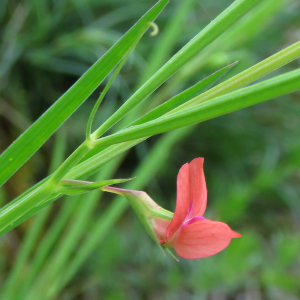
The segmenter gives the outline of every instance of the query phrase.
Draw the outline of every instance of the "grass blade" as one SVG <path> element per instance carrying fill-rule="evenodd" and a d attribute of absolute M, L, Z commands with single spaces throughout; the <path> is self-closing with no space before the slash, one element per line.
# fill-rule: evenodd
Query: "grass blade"
<path fill-rule="evenodd" d="M 194 105 L 179 112 L 174 113 L 161 117 L 156 120 L 145 123 L 141 125 L 137 125 L 106 137 L 100 139 L 94 142 L 96 147 L 101 147 L 154 135 L 185 126 L 194 124 L 220 116 L 240 109 L 266 101 L 271 99 L 300 89 L 300 69 L 296 70 L 265 81 L 216 98 L 208 102 Z"/>
<path fill-rule="evenodd" d="M 132 109 L 152 93 L 181 67 L 194 56 L 218 37 L 230 26 L 239 19 L 253 7 L 259 0 L 237 0 L 225 10 L 215 19 L 211 22 L 197 35 L 176 54 L 161 68 L 134 94 L 106 121 L 92 134 L 93 138 L 98 138 L 119 121 Z"/>
<path fill-rule="evenodd" d="M 300 56 L 300 42 L 297 42 L 275 54 L 262 61 L 240 73 L 234 76 L 215 87 L 193 99 L 192 99 L 181 106 L 175 109 L 174 108 L 174 112 L 182 108 L 196 103 L 200 103 L 216 97 L 233 91 L 237 89 L 247 85 L 261 78 L 271 72 L 296 59 Z"/>
<path fill-rule="evenodd" d="M 137 125 L 151 121 L 155 119 L 172 110 L 181 105 L 190 99 L 195 97 L 205 91 L 208 87 L 212 85 L 226 74 L 237 62 L 234 63 L 227 66 L 207 77 L 188 89 L 177 95 L 167 101 L 149 112 L 128 126 Z"/>
<path fill-rule="evenodd" d="M 142 29 L 145 23 L 153 21 L 165 6 L 168 0 L 161 0 L 138 21 L 113 47 L 90 68 L 63 96 L 59 99 L 27 130 L 9 147 L 4 151 L 0 157 L 1 172 L 0 175 L 0 186 L 7 180 L 22 166 L 67 119 L 87 98 L 98 86 L 102 81 L 117 64 L 129 49 Z"/>
<path fill-rule="evenodd" d="M 63 180 L 61 181 L 62 185 L 58 188 L 58 192 L 63 194 L 70 195 L 75 195 L 89 192 L 95 190 L 99 189 L 102 190 L 101 188 L 108 185 L 112 185 L 120 183 L 123 183 L 131 180 L 135 178 L 131 178 L 129 179 L 114 179 L 96 182 L 81 181 L 67 180 Z"/>

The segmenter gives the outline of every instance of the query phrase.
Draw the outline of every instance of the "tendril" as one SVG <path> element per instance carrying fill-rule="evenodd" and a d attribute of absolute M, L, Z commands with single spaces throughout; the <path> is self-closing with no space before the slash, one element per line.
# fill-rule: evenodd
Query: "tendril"
<path fill-rule="evenodd" d="M 159 32 L 159 28 L 157 24 L 153 22 L 147 22 L 146 24 L 150 26 L 152 29 L 152 33 L 151 31 L 150 36 L 156 36 Z"/>

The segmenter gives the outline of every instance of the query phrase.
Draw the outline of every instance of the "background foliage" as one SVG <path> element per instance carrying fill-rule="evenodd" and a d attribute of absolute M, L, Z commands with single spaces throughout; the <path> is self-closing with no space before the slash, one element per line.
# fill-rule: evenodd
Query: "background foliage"
<path fill-rule="evenodd" d="M 3 299 L 145 299 L 300 299 L 300 236 L 300 188 L 299 183 L 300 150 L 299 129 L 300 123 L 299 92 L 194 126 L 149 139 L 135 147 L 124 157 L 120 157 L 103 167 L 97 179 L 138 176 L 133 184 L 146 191 L 165 208 L 174 209 L 176 175 L 181 165 L 199 156 L 204 156 L 209 199 L 206 217 L 226 222 L 243 235 L 242 239 L 232 241 L 228 248 L 216 256 L 196 261 L 182 261 L 178 264 L 169 257 L 163 257 L 146 233 L 132 211 L 117 211 L 111 204 L 111 196 L 94 192 L 80 197 L 66 197 L 0 238 L 0 281 Z M 95 60 L 105 53 L 155 1 L 105 0 L 97 1 L 91 0 L 37 1 L 0 1 L 0 61 L 0 152 L 5 149 L 64 92 L 82 75 Z M 295 0 L 265 0 L 177 73 L 154 94 L 148 102 L 148 109 L 172 96 L 213 72 L 237 60 L 238 64 L 230 71 L 232 75 L 256 63 L 298 40 L 300 36 L 300 3 Z M 117 78 L 97 114 L 95 123 L 100 124 L 142 83 L 192 37 L 232 2 L 226 0 L 176 1 L 172 0 L 156 21 L 161 32 L 157 37 L 144 36 Z M 48 174 L 48 170 L 56 167 L 84 138 L 86 121 L 103 85 L 92 96 L 32 158 L 0 190 L 1 207 Z M 276 75 L 299 67 L 299 59 L 279 70 Z"/>

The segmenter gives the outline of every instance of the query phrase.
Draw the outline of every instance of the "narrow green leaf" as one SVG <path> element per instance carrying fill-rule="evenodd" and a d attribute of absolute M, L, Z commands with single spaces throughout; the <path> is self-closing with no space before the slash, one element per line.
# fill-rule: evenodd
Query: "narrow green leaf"
<path fill-rule="evenodd" d="M 106 121 L 92 134 L 93 139 L 101 136 L 109 129 L 124 117 L 127 113 L 151 94 L 189 60 L 218 37 L 230 26 L 239 19 L 255 5 L 260 1 L 258 0 L 237 0 L 225 10 L 216 18 L 212 21 L 197 35 L 176 54 L 162 67 L 139 89 Z"/>
<path fill-rule="evenodd" d="M 82 143 L 60 166 L 48 179 L 45 183 L 39 186 L 39 187 L 28 194 L 19 201 L 17 202 L 13 201 L 13 203 L 5 206 L 0 210 L 0 230 L 3 230 L 11 224 L 20 218 L 29 211 L 34 208 L 45 202 L 46 199 L 55 193 L 55 189 L 58 183 L 62 180 L 65 175 L 84 155 L 89 149 L 85 143 Z"/>
<path fill-rule="evenodd" d="M 61 181 L 61 184 L 57 190 L 57 192 L 64 194 L 71 195 L 75 195 L 92 191 L 92 190 L 99 189 L 103 187 L 108 185 L 112 185 L 120 183 L 123 183 L 131 180 L 135 178 L 130 178 L 128 179 L 113 179 L 104 181 L 94 182 L 96 183 L 91 182 L 74 180 L 68 180 L 66 179 Z"/>
<path fill-rule="evenodd" d="M 15 171 L 19 169 L 44 143 L 59 127 L 87 98 L 97 87 L 122 58 L 128 50 L 140 32 L 145 23 L 153 21 L 165 6 L 168 0 L 161 0 L 138 21 L 113 47 L 90 68 L 63 96 L 58 100 L 27 130 L 8 148 L 4 151 L 0 157 L 1 172 L 0 175 L 0 186 L 13 175 Z"/>
<path fill-rule="evenodd" d="M 93 108 L 88 120 L 86 130 L 86 139 L 90 139 L 92 127 L 92 123 L 98 109 L 100 105 L 111 85 L 130 55 L 138 43 L 142 36 L 144 32 L 143 28 L 142 27 L 140 34 L 138 34 L 135 40 L 127 52 L 124 56 L 119 64 L 116 68 L 109 80 L 104 89 L 101 93 Z M 148 22 L 144 24 L 145 28 L 147 28 L 151 25 L 152 27 L 157 25 L 153 23 Z M 156 26 L 155 29 L 157 28 Z"/>
<path fill-rule="evenodd" d="M 102 181 L 94 182 L 75 180 L 65 179 L 61 181 L 60 186 L 63 187 L 77 188 L 84 189 L 88 190 L 97 188 L 102 187 L 108 185 L 112 185 L 129 181 L 135 179 L 133 178 L 129 178 L 127 179 L 113 179 Z"/>
<path fill-rule="evenodd" d="M 273 18 L 276 18 L 277 13 L 285 7 L 288 7 L 293 0 L 264 0 L 259 3 L 252 11 L 241 19 L 231 28 L 225 32 L 222 36 L 189 62 L 180 70 L 179 75 L 170 82 L 168 88 L 171 89 L 187 77 L 191 77 L 199 72 L 199 70 L 207 61 L 212 59 L 212 55 L 223 55 L 228 52 L 234 51 L 246 43 L 249 44 L 251 40 L 264 31 Z"/>
<path fill-rule="evenodd" d="M 91 175 L 97 171 L 101 167 L 114 158 L 118 156 L 134 146 L 145 139 L 140 139 L 138 140 L 129 142 L 109 147 L 86 161 L 73 168 L 66 176 L 68 178 L 81 178 L 83 179 Z M 0 231 L 0 236 L 4 234 L 13 228 L 17 226 L 33 215 L 47 205 L 60 197 L 60 194 L 54 193 L 44 202 L 38 206 L 33 208 L 17 220 L 8 226 L 4 229 Z M 7 208 L 16 204 L 22 201 L 22 199 L 28 197 L 32 192 L 40 187 L 47 179 L 47 178 L 38 183 L 34 186 L 5 206 Z"/>
<path fill-rule="evenodd" d="M 260 62 L 240 73 L 232 77 L 218 85 L 189 101 L 177 108 L 172 112 L 174 112 L 182 108 L 209 100 L 216 97 L 233 91 L 237 89 L 247 85 L 259 79 L 273 71 L 279 68 L 296 59 L 300 56 L 300 41 L 299 41 L 280 51 Z"/>
<path fill-rule="evenodd" d="M 37 189 L 32 192 L 16 204 L 15 201 L 13 204 L 6 206 L 0 210 L 0 230 L 3 230 L 11 224 L 22 217 L 22 216 L 35 207 L 36 207 L 45 202 L 45 200 L 53 194 L 55 194 L 54 191 L 55 187 L 64 177 L 69 170 L 76 165 L 83 156 L 90 150 L 89 141 L 87 140 L 79 146 L 50 177 L 45 183 Z M 138 33 L 141 34 L 145 28 L 145 24 L 151 24 L 148 22 L 144 22 Z M 136 39 L 133 41 L 136 42 Z"/>
<path fill-rule="evenodd" d="M 197 97 L 183 104 L 179 107 L 174 109 L 173 112 L 177 111 L 177 110 L 189 105 L 196 101 L 200 103 L 206 101 L 233 91 L 244 86 L 249 84 L 279 68 L 296 59 L 300 56 L 300 42 L 297 42 L 282 50 L 262 61 L 229 79 L 205 92 Z M 95 156 L 106 147 L 98 149 L 93 149 L 85 156 L 88 157 Z"/>
<path fill-rule="evenodd" d="M 184 0 L 179 2 L 173 15 L 171 15 L 165 27 L 159 33 L 155 40 L 155 41 L 147 59 L 147 66 L 143 70 L 133 90 L 135 91 L 151 77 L 172 55 L 176 51 L 176 47 L 180 42 L 179 37 L 183 35 L 186 19 L 190 17 L 190 12 L 194 5 L 194 0 Z M 161 93 L 157 92 L 154 97 L 143 102 L 134 109 L 131 110 L 117 125 L 114 129 L 114 132 L 116 132 L 140 117 L 142 111 L 143 112 L 148 111 L 156 106 L 157 100 L 159 104 L 161 104 L 159 94 Z M 91 151 L 86 158 L 90 157 L 100 151 Z"/>
<path fill-rule="evenodd" d="M 216 98 L 212 100 L 183 109 L 178 112 L 167 115 L 141 125 L 137 125 L 100 139 L 94 142 L 95 147 L 103 147 L 109 145 L 146 137 L 165 132 L 171 130 L 205 121 L 234 111 L 269 100 L 271 99 L 300 89 L 300 69 L 296 70 L 256 84 Z"/>
<path fill-rule="evenodd" d="M 237 62 L 229 65 L 221 69 L 209 76 L 199 82 L 181 93 L 175 96 L 159 106 L 149 112 L 128 126 L 137 125 L 151 121 L 159 117 L 168 112 L 181 105 L 192 98 L 193 98 L 205 91 L 208 87 L 212 85 L 225 75 Z"/>

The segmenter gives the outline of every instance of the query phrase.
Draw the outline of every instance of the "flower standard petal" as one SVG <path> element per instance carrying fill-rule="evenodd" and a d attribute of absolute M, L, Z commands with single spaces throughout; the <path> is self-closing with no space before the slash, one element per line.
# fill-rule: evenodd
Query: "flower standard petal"
<path fill-rule="evenodd" d="M 176 232 L 181 226 L 190 211 L 190 198 L 189 191 L 190 193 L 189 182 L 189 164 L 187 163 L 180 168 L 177 178 L 177 193 L 176 206 L 173 219 L 167 229 L 165 242 L 168 242 L 169 237 L 173 236 Z"/>
<path fill-rule="evenodd" d="M 190 183 L 189 181 L 190 193 L 190 211 L 189 218 L 196 216 L 203 216 L 206 208 L 207 200 L 207 191 L 205 178 L 203 168 L 204 158 L 199 157 L 193 160 L 189 163 L 189 177 Z"/>
<path fill-rule="evenodd" d="M 167 230 L 165 242 L 167 242 L 169 238 L 173 236 L 187 218 L 190 218 L 196 216 L 202 216 L 205 212 L 207 200 L 207 192 L 205 179 L 204 175 L 203 166 L 204 158 L 197 158 L 188 163 L 184 164 L 179 171 L 177 178 L 177 192 L 176 207 L 175 211 L 174 216 Z"/>
<path fill-rule="evenodd" d="M 222 222 L 212 221 L 202 218 L 197 217 L 190 220 L 182 226 L 181 230 L 177 233 L 172 241 L 170 241 L 174 247 L 178 255 L 186 259 L 197 259 L 207 257 L 215 254 L 221 251 L 228 246 L 232 238 L 238 236 L 234 236 L 233 232 L 228 225 Z"/>

